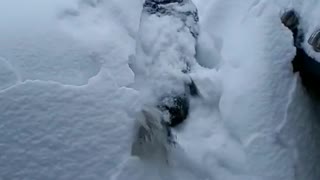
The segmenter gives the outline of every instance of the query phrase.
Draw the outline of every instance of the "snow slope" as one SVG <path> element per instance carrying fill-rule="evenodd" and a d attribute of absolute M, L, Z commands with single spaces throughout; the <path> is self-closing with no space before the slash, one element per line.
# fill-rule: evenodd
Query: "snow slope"
<path fill-rule="evenodd" d="M 174 131 L 178 144 L 170 153 L 169 165 L 154 161 L 146 162 L 130 155 L 135 116 L 145 101 L 141 92 L 130 88 L 134 80 L 134 75 L 128 64 L 130 56 L 136 53 L 136 42 L 143 0 L 71 0 L 67 1 L 31 0 L 27 3 L 14 0 L 0 1 L 0 179 L 54 179 L 127 180 L 156 179 L 253 180 L 320 180 L 320 165 L 318 161 L 320 154 L 318 114 L 314 110 L 315 103 L 306 94 L 297 75 L 293 75 L 290 62 L 295 53 L 290 32 L 282 25 L 279 17 L 284 8 L 295 7 L 306 18 L 302 20 L 309 35 L 319 25 L 317 19 L 319 11 L 316 0 L 275 1 L 257 0 L 212 0 L 208 1 L 194 0 L 200 14 L 200 35 L 197 48 L 197 57 L 200 64 L 209 68 L 200 68 L 191 74 L 203 97 L 191 100 L 191 112 L 186 124 Z M 305 45 L 312 56 L 319 57 L 309 47 Z"/>
<path fill-rule="evenodd" d="M 122 159 L 128 156 L 131 140 L 132 119 L 130 114 L 139 106 L 136 91 L 123 87 L 133 81 L 133 75 L 127 64 L 128 56 L 134 52 L 134 43 L 133 34 L 128 34 L 128 28 L 137 29 L 127 23 L 116 18 L 122 18 L 138 27 L 141 3 L 132 3 L 134 16 L 123 9 L 125 1 L 114 3 L 104 2 L 97 8 L 91 7 L 86 2 L 42 1 L 34 0 L 27 3 L 15 1 L 3 2 L 7 6 L 1 6 L 1 18 L 9 21 L 1 21 L 0 54 L 1 58 L 0 129 L 0 179 L 100 179 L 109 179 Z M 79 12 L 76 17 L 70 15 L 70 9 Z"/>

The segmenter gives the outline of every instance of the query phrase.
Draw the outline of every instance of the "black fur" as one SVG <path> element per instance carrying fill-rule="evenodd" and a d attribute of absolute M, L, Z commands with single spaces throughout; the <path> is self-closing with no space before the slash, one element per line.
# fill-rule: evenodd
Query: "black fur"
<path fill-rule="evenodd" d="M 160 16 L 165 15 L 170 16 L 179 14 L 186 17 L 188 16 L 192 16 L 195 22 L 198 22 L 199 20 L 198 12 L 197 10 L 184 12 L 179 12 L 176 10 L 170 8 L 166 8 L 165 5 L 172 3 L 178 3 L 179 5 L 180 6 L 184 4 L 186 2 L 183 0 L 146 0 L 144 4 L 143 5 L 143 9 L 150 14 L 154 14 L 160 17 Z M 194 38 L 197 38 L 199 36 L 198 32 L 194 30 L 190 27 L 188 27 L 190 29 L 190 33 L 192 34 Z M 187 18 L 182 18 L 182 19 L 187 27 L 187 22 L 186 23 Z"/>
<path fill-rule="evenodd" d="M 169 115 L 169 122 L 167 122 L 167 125 L 171 127 L 175 127 L 182 123 L 188 116 L 189 112 L 189 100 L 187 96 L 188 95 L 182 94 L 184 95 L 172 96 L 173 97 L 169 96 L 162 99 L 160 106 L 159 104 L 159 109 L 164 112 L 167 112 Z"/>
<path fill-rule="evenodd" d="M 163 112 L 165 112 L 169 114 L 169 122 L 166 124 L 170 127 L 175 127 L 179 125 L 184 122 L 187 118 L 189 114 L 190 102 L 190 98 L 199 96 L 199 92 L 197 87 L 194 82 L 195 81 L 192 81 L 184 87 L 187 89 L 185 91 L 186 93 L 178 95 L 171 95 L 165 96 L 159 101 L 160 103 L 157 107 Z"/>
<path fill-rule="evenodd" d="M 289 25 L 285 22 L 283 21 L 288 18 L 281 18 L 284 25 L 286 26 L 292 31 L 294 40 L 294 45 L 296 48 L 296 55 L 294 58 L 292 62 L 293 70 L 294 72 L 298 72 L 301 78 L 303 84 L 312 97 L 315 98 L 320 99 L 320 63 L 316 60 L 308 55 L 303 48 L 301 44 L 305 41 L 305 33 L 304 33 L 302 28 L 299 27 L 300 18 L 298 14 L 293 10 L 292 10 L 283 15 L 292 16 L 296 16 L 292 18 L 295 19 L 294 24 L 289 24 Z"/>

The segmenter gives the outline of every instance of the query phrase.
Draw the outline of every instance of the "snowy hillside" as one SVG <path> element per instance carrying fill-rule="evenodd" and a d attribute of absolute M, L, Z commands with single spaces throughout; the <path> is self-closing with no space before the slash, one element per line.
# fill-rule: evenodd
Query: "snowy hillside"
<path fill-rule="evenodd" d="M 292 72 L 291 61 L 295 54 L 291 32 L 280 21 L 281 13 L 286 9 L 295 8 L 303 18 L 302 23 L 308 36 L 319 26 L 320 1 L 312 0 L 193 0 L 199 15 L 199 36 L 195 36 L 192 27 L 196 27 L 187 15 L 182 34 L 190 30 L 191 34 L 167 38 L 166 33 L 179 27 L 181 22 L 164 19 L 154 24 L 141 23 L 142 19 L 155 20 L 141 17 L 144 0 L 31 0 L 24 2 L 16 0 L 1 0 L 0 8 L 0 180 L 69 180 L 73 179 L 94 180 L 277 180 L 320 180 L 320 125 L 317 103 L 306 92 L 298 75 Z M 153 98 L 148 88 L 160 93 L 182 82 L 172 81 L 172 75 L 182 77 L 184 73 L 174 74 L 165 67 L 166 63 L 159 63 L 150 70 L 147 61 L 173 58 L 170 53 L 173 46 L 183 53 L 194 68 L 189 74 L 197 86 L 202 97 L 190 99 L 190 114 L 182 126 L 171 130 L 176 137 L 177 144 L 168 154 L 169 162 L 147 161 L 130 155 L 134 137 L 136 118 L 142 107 Z M 309 54 L 320 61 L 320 55 L 304 44 Z M 152 28 L 159 29 L 169 21 L 172 29 L 154 32 Z M 173 8 L 178 15 L 185 10 Z M 188 6 L 185 12 L 196 11 Z M 166 81 L 155 81 L 162 78 Z"/>

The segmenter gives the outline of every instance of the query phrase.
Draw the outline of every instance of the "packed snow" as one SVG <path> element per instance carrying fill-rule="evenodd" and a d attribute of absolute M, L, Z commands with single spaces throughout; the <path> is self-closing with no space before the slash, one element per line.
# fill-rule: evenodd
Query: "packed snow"
<path fill-rule="evenodd" d="M 295 54 L 291 32 L 281 24 L 280 17 L 284 10 L 294 8 L 301 14 L 303 26 L 308 36 L 319 26 L 319 2 L 315 0 L 206 0 L 192 0 L 199 13 L 199 35 L 196 43 L 190 34 L 183 37 L 169 33 L 170 29 L 154 32 L 167 23 L 172 23 L 171 30 L 182 25 L 175 19 L 165 19 L 158 21 L 155 17 L 142 17 L 143 0 L 30 0 L 26 3 L 15 0 L 3 0 L 0 5 L 0 179 L 65 180 L 75 179 L 94 180 L 242 180 L 320 180 L 320 132 L 318 103 L 309 97 L 301 83 L 298 75 L 292 72 L 291 61 Z M 172 130 L 177 143 L 168 154 L 168 161 L 147 161 L 131 155 L 131 147 L 134 137 L 136 118 L 142 107 L 154 97 L 145 89 L 150 88 L 157 89 L 171 87 L 176 83 L 154 80 L 163 78 L 151 72 L 168 72 L 180 78 L 185 78 L 183 74 L 173 74 L 169 69 L 176 66 L 166 66 L 171 54 L 170 47 L 178 46 L 179 52 L 187 55 L 197 68 L 189 74 L 198 87 L 201 97 L 191 99 L 191 107 L 189 116 L 182 126 Z M 146 65 L 149 60 L 167 59 L 150 70 Z M 320 61 L 320 55 L 314 52 L 309 45 L 304 44 L 306 51 Z M 139 78 L 138 73 L 150 78 L 145 82 Z M 144 18 L 155 23 L 145 23 Z"/>

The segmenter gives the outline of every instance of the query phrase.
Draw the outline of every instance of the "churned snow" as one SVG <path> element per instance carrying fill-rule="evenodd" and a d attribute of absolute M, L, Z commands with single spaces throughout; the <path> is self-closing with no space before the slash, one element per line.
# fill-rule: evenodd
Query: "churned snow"
<path fill-rule="evenodd" d="M 177 145 L 169 154 L 169 164 L 151 161 L 145 162 L 130 155 L 136 114 L 141 108 L 146 100 L 139 88 L 131 88 L 136 79 L 129 65 L 130 59 L 134 60 L 136 52 L 136 41 L 142 38 L 155 36 L 151 32 L 144 35 L 138 33 L 143 0 L 71 0 L 67 1 L 31 0 L 24 2 L 16 0 L 4 0 L 0 5 L 0 173 L 0 179 L 65 180 L 75 179 L 98 180 L 141 180 L 145 179 L 160 180 L 200 180 L 320 180 L 320 144 L 319 115 L 316 111 L 317 102 L 310 99 L 303 88 L 297 75 L 292 73 L 291 60 L 295 54 L 290 31 L 280 23 L 280 14 L 285 9 L 295 7 L 303 18 L 303 24 L 308 36 L 319 26 L 319 2 L 315 0 L 276 1 L 258 0 L 212 0 L 208 1 L 193 0 L 199 10 L 200 24 L 200 33 L 195 53 L 198 63 L 203 66 L 190 74 L 200 91 L 202 97 L 192 99 L 190 115 L 183 126 L 173 130 L 177 138 Z M 310 55 L 320 59 L 320 55 L 313 52 L 309 46 L 304 44 Z"/>

